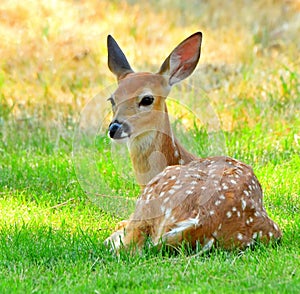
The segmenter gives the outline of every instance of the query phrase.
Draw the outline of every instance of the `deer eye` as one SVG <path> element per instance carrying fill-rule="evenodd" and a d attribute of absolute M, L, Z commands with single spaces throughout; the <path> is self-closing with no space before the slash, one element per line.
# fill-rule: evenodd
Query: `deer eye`
<path fill-rule="evenodd" d="M 143 97 L 139 104 L 139 108 L 141 106 L 148 106 L 152 104 L 154 100 L 154 97 L 150 95 L 147 95 Z"/>

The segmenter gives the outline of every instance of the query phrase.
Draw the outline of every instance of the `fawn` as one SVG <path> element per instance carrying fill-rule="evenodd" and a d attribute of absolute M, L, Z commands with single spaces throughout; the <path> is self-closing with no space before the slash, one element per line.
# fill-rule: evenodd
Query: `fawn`
<path fill-rule="evenodd" d="M 197 32 L 186 39 L 175 48 L 164 62 L 157 73 L 134 73 L 124 54 L 114 39 L 108 35 L 108 66 L 112 73 L 116 75 L 119 87 L 109 99 L 112 105 L 113 118 L 109 128 L 109 135 L 115 142 L 127 142 L 131 159 L 137 180 L 143 190 L 136 203 L 135 211 L 128 221 L 124 221 L 121 225 L 104 243 L 111 244 L 117 252 L 122 246 L 127 247 L 134 243 L 140 250 L 149 236 L 153 243 L 158 245 L 162 242 L 171 246 L 178 246 L 184 241 L 194 247 L 198 244 L 208 249 L 215 245 L 226 249 L 237 248 L 244 248 L 253 244 L 257 238 L 266 243 L 273 239 L 279 239 L 282 235 L 280 229 L 268 216 L 263 206 L 263 195 L 261 187 L 251 167 L 237 160 L 225 156 L 198 158 L 183 148 L 174 136 L 170 124 L 165 101 L 173 85 L 188 77 L 194 70 L 200 57 L 202 33 Z"/>

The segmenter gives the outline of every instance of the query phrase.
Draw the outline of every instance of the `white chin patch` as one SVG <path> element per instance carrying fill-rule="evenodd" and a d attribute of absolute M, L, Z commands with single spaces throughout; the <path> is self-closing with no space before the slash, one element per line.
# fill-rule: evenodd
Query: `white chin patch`
<path fill-rule="evenodd" d="M 120 139 L 127 138 L 129 137 L 128 133 L 127 133 L 123 131 L 122 132 L 120 136 Z"/>
<path fill-rule="evenodd" d="M 128 133 L 127 133 L 123 131 L 122 132 L 120 136 L 121 137 L 116 138 L 112 138 L 113 142 L 120 143 L 127 143 L 129 139 L 129 137 Z"/>

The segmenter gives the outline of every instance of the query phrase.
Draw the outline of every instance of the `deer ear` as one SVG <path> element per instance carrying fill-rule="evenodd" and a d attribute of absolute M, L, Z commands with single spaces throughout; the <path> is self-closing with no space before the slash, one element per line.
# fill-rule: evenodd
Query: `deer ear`
<path fill-rule="evenodd" d="M 108 57 L 108 66 L 112 73 L 116 75 L 117 79 L 120 80 L 126 76 L 129 73 L 133 72 L 124 54 L 121 49 L 117 43 L 111 35 L 108 35 L 107 41 Z"/>
<path fill-rule="evenodd" d="M 184 79 L 190 75 L 194 70 L 198 62 L 200 57 L 202 36 L 202 32 L 197 32 L 186 39 L 182 42 L 175 48 L 164 62 L 161 67 L 158 73 L 162 75 L 169 75 L 169 83 L 171 86 L 176 83 Z"/>

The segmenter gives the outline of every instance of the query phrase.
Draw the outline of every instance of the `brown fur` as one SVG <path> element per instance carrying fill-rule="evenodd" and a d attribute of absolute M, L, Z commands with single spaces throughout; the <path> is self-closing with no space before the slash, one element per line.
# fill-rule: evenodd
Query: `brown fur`
<path fill-rule="evenodd" d="M 277 225 L 268 217 L 263 205 L 263 196 L 261 187 L 251 168 L 242 162 L 226 157 L 215 157 L 200 159 L 191 154 L 181 146 L 173 135 L 170 124 L 165 100 L 173 84 L 183 79 L 193 72 L 200 55 L 201 33 L 196 33 L 179 44 L 172 52 L 162 65 L 159 74 L 143 73 L 134 73 L 115 42 L 109 45 L 113 48 L 114 55 L 109 57 L 110 67 L 118 78 L 119 86 L 112 98 L 116 104 L 113 108 L 114 120 L 128 125 L 130 129 L 128 134 L 129 148 L 131 158 L 138 182 L 144 189 L 136 204 L 136 209 L 129 221 L 125 221 L 121 227 L 107 239 L 106 243 L 114 244 L 116 251 L 121 247 L 121 242 L 126 248 L 134 242 L 140 249 L 143 245 L 146 237 L 150 237 L 155 244 L 159 245 L 163 241 L 172 246 L 178 246 L 185 240 L 194 247 L 198 243 L 208 249 L 214 244 L 227 248 L 244 248 L 254 243 L 258 237 L 264 242 L 280 238 L 282 234 Z M 140 100 L 150 94 L 154 99 L 152 104 L 140 107 Z"/>

